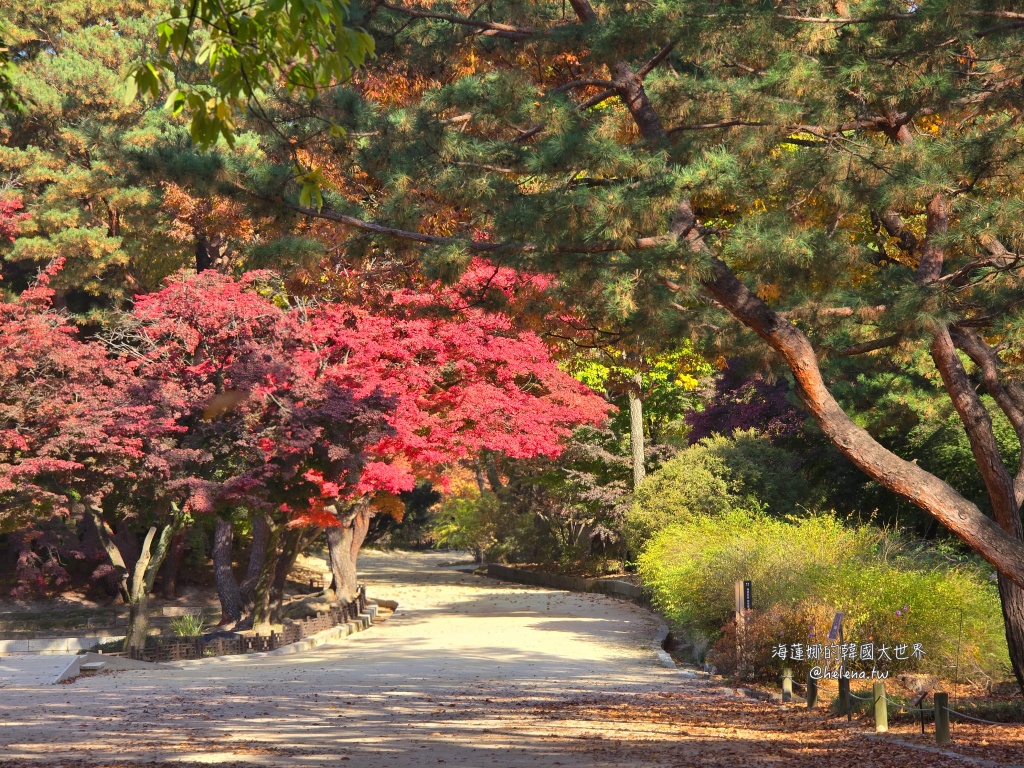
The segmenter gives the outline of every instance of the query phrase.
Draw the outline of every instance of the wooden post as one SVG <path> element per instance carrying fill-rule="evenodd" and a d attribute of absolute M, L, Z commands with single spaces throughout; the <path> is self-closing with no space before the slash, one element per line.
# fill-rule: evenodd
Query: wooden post
<path fill-rule="evenodd" d="M 935 713 L 935 729 L 936 743 L 940 746 L 946 746 L 950 744 L 950 729 L 949 712 L 948 693 L 942 692 L 936 692 L 933 697 Z"/>
<path fill-rule="evenodd" d="M 846 715 L 850 720 L 851 716 L 850 684 L 849 679 L 841 677 L 838 682 L 839 686 L 839 715 Z"/>
<path fill-rule="evenodd" d="M 807 708 L 816 708 L 818 695 L 818 682 L 809 670 L 807 674 L 806 691 L 807 691 L 806 698 Z"/>
<path fill-rule="evenodd" d="M 793 684 L 793 674 L 791 668 L 784 668 L 782 676 L 782 702 L 789 702 L 792 700 Z"/>
<path fill-rule="evenodd" d="M 743 601 L 743 580 L 737 580 L 734 585 L 735 609 L 736 637 L 735 647 L 736 653 L 736 674 L 738 678 L 742 678 L 744 674 L 743 653 L 744 618 Z"/>
<path fill-rule="evenodd" d="M 888 729 L 887 704 L 885 686 L 884 682 L 879 681 L 873 684 L 874 715 L 875 719 L 875 733 L 886 733 Z"/>

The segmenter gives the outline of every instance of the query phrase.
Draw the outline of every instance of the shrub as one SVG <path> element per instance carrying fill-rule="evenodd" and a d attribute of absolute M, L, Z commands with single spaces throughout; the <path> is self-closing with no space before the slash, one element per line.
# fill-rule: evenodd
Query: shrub
<path fill-rule="evenodd" d="M 900 663 L 900 668 L 914 668 L 940 675 L 950 675 L 958 659 L 961 673 L 1003 677 L 1008 659 L 997 590 L 982 566 L 949 563 L 934 551 L 914 546 L 893 534 L 868 525 L 848 527 L 828 514 L 780 520 L 759 512 L 733 510 L 711 517 L 697 517 L 669 526 L 654 537 L 639 561 L 639 570 L 655 601 L 672 623 L 718 637 L 734 610 L 733 585 L 737 579 L 750 579 L 753 583 L 755 614 L 749 637 L 759 657 L 770 659 L 770 645 L 781 643 L 823 643 L 833 612 L 843 610 L 847 641 L 888 645 L 922 643 L 927 654 L 918 664 Z M 716 665 L 729 669 L 729 640 L 719 643 Z M 775 659 L 775 671 L 784 664 Z"/>
<path fill-rule="evenodd" d="M 469 551 L 480 561 L 498 545 L 501 532 L 501 512 L 496 495 L 487 492 L 471 497 L 451 497 L 443 501 L 439 506 L 431 536 L 439 547 Z"/>
<path fill-rule="evenodd" d="M 765 438 L 751 431 L 738 431 L 731 437 L 715 436 L 706 438 L 679 453 L 643 482 L 636 490 L 635 502 L 625 521 L 624 533 L 633 552 L 640 552 L 653 535 L 674 522 L 685 522 L 698 516 L 718 515 L 735 508 L 764 509 L 778 515 L 792 514 L 802 500 L 807 500 L 811 495 L 806 483 L 795 467 L 795 459 L 789 452 L 774 446 Z"/>
<path fill-rule="evenodd" d="M 188 614 L 174 618 L 170 623 L 170 627 L 176 636 L 190 638 L 201 635 L 205 626 L 205 619 L 200 614 Z"/>

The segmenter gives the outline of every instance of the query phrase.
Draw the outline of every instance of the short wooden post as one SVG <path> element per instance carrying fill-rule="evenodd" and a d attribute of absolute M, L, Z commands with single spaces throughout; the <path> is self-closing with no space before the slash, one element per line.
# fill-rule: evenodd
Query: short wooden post
<path fill-rule="evenodd" d="M 850 684 L 849 679 L 841 677 L 838 681 L 839 689 L 839 698 L 838 702 L 839 710 L 839 715 L 847 715 L 848 719 L 851 715 Z"/>
<path fill-rule="evenodd" d="M 806 692 L 807 690 L 806 698 L 807 708 L 816 708 L 818 695 L 818 681 L 808 670 L 806 681 Z"/>
<path fill-rule="evenodd" d="M 888 729 L 887 704 L 885 685 L 882 681 L 873 684 L 874 715 L 875 719 L 875 733 L 886 733 Z"/>
<path fill-rule="evenodd" d="M 933 695 L 935 715 L 935 729 L 936 743 L 940 746 L 946 746 L 950 744 L 950 731 L 949 710 L 948 693 L 942 692 L 937 692 Z"/>
<path fill-rule="evenodd" d="M 792 700 L 793 684 L 793 674 L 791 668 L 784 668 L 782 675 L 782 702 L 789 702 Z"/>

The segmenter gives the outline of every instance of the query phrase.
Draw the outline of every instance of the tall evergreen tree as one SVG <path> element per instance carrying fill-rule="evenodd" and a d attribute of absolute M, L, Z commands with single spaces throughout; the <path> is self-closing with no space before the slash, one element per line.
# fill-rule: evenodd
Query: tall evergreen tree
<path fill-rule="evenodd" d="M 363 105 L 346 113 L 350 138 L 323 145 L 364 189 L 360 197 L 344 186 L 317 207 L 287 202 L 308 216 L 332 220 L 394 250 L 416 248 L 433 274 L 455 276 L 475 252 L 507 263 L 557 273 L 568 290 L 602 295 L 606 314 L 661 326 L 667 314 L 686 322 L 691 332 L 766 343 L 789 369 L 807 409 L 837 448 L 870 477 L 929 512 L 997 569 L 1014 669 L 1024 687 L 1024 545 L 1019 507 L 1024 494 L 1024 468 L 1004 464 L 975 384 L 984 387 L 1024 441 L 1024 392 L 1017 380 L 1022 350 L 1018 247 L 1023 238 L 1020 92 L 1024 18 L 1009 2 L 949 0 L 917 4 L 884 0 L 777 3 L 571 0 L 524 5 L 498 2 L 476 11 L 464 2 L 376 3 L 364 19 L 378 41 L 378 57 L 357 89 Z M 898 456 L 852 420 L 828 391 L 826 357 L 861 354 L 889 365 L 913 358 L 916 350 L 927 355 L 930 380 L 941 387 L 961 418 L 988 495 L 991 518 L 943 479 Z"/>

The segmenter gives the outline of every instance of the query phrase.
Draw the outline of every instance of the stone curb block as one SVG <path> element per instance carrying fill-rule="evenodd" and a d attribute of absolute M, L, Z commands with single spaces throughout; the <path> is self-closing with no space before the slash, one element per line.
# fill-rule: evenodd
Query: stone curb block
<path fill-rule="evenodd" d="M 123 639 L 123 636 L 99 636 L 25 639 L 0 641 L 0 657 L 11 654 L 55 655 L 73 654 L 94 646 Z"/>
<path fill-rule="evenodd" d="M 133 669 L 169 668 L 168 664 L 155 663 L 95 653 L 87 652 L 87 653 L 76 656 L 68 665 L 51 683 L 57 684 L 80 675 L 82 665 L 100 663 L 104 664 L 101 671 L 119 671 Z"/>

